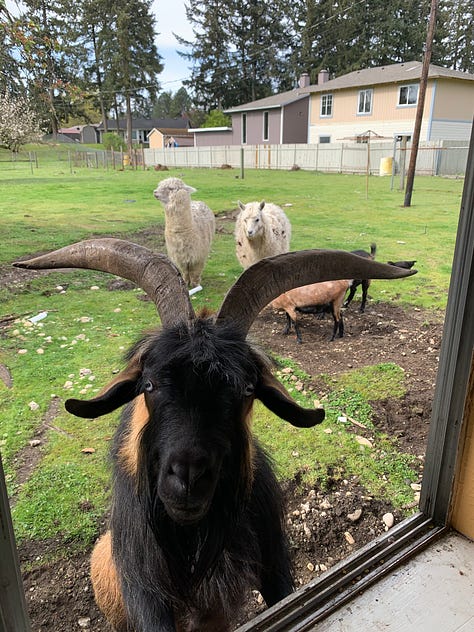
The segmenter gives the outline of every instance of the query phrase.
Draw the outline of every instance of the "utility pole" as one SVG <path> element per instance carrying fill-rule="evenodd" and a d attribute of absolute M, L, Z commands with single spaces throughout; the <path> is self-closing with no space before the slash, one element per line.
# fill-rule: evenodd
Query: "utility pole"
<path fill-rule="evenodd" d="M 431 0 L 431 8 L 426 43 L 419 88 L 418 100 L 410 160 L 408 169 L 404 203 L 404 207 L 409 207 L 411 203 L 416 164 L 423 113 L 432 49 L 435 29 L 438 4 L 438 0 Z"/>

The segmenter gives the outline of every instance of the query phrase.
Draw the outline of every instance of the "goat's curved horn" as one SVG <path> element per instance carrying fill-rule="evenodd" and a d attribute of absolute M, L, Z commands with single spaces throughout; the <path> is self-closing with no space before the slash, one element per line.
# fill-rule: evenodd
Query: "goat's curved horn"
<path fill-rule="evenodd" d="M 110 273 L 131 280 L 144 290 L 154 302 L 164 327 L 168 327 L 183 322 L 190 323 L 195 316 L 186 286 L 177 268 L 165 255 L 153 252 L 146 248 L 124 240 L 109 238 L 100 238 L 78 242 L 47 254 L 24 261 L 17 261 L 12 264 L 17 267 L 31 269 L 76 268 L 92 269 Z"/>
<path fill-rule="evenodd" d="M 307 250 L 287 253 L 263 259 L 246 269 L 227 293 L 216 317 L 216 323 L 231 320 L 246 334 L 260 311 L 279 295 L 293 288 L 317 282 L 342 279 L 395 279 L 415 274 L 417 270 L 406 270 L 364 258 L 346 251 L 330 250 Z"/>

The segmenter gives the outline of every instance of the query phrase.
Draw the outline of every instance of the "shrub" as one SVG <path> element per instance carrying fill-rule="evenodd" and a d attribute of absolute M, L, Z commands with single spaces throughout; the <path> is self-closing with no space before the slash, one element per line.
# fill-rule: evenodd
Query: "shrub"
<path fill-rule="evenodd" d="M 108 132 L 103 135 L 103 141 L 102 143 L 105 149 L 112 149 L 116 151 L 125 150 L 126 148 L 126 144 L 123 138 L 118 134 L 114 132 Z"/>

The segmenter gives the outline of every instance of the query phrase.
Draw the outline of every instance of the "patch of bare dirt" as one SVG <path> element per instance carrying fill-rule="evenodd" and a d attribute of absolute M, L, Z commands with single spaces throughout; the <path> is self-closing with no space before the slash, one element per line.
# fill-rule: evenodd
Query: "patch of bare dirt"
<path fill-rule="evenodd" d="M 384 362 L 392 362 L 402 367 L 406 375 L 407 391 L 403 399 L 391 398 L 373 403 L 377 427 L 396 439 L 401 450 L 418 457 L 421 477 L 442 333 L 442 319 L 440 315 L 413 309 L 405 309 L 385 303 L 375 305 L 369 301 L 365 314 L 359 314 L 357 298 L 345 312 L 345 337 L 329 343 L 333 322 L 328 318 L 321 320 L 312 315 L 302 315 L 302 330 L 303 344 L 297 344 L 294 335 L 285 336 L 281 333 L 285 322 L 284 315 L 269 309 L 264 310 L 252 328 L 251 335 L 266 351 L 293 359 L 309 376 L 318 394 L 329 387 L 318 377 L 323 374 L 336 376 L 353 368 Z M 368 543 L 387 529 L 383 516 L 391 513 L 397 523 L 402 517 L 389 503 L 372 498 L 355 477 L 346 479 L 336 472 L 328 472 L 329 490 L 302 489 L 297 480 L 286 483 L 288 502 L 287 520 L 296 580 L 298 584 L 303 584 L 322 573 L 352 552 Z M 88 575 L 89 553 L 68 553 L 66 543 L 59 541 L 24 543 L 19 550 L 24 573 L 24 581 L 33 632 L 68 632 L 83 629 L 93 632 L 111 632 L 95 605 Z M 155 248 L 162 243 L 162 230 L 158 227 L 130 236 L 133 241 Z M 1 283 L 10 286 L 28 283 L 28 271 L 10 268 Z M 264 607 L 252 597 L 249 601 L 248 617 Z M 128 290 L 126 283 L 113 281 L 110 290 Z M 228 215 L 219 222 L 218 230 L 229 231 Z M 105 522 L 97 526 L 98 533 L 105 528 Z M 47 418 L 46 423 L 53 424 L 53 418 Z"/>

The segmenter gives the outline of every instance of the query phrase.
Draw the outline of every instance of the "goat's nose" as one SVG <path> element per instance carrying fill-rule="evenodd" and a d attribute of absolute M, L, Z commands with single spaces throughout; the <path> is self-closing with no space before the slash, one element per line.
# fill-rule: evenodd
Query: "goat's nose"
<path fill-rule="evenodd" d="M 192 491 L 206 480 L 210 472 L 210 467 L 208 461 L 205 457 L 188 458 L 182 457 L 176 457 L 170 461 L 169 468 L 169 475 L 183 488 L 188 491 Z"/>

